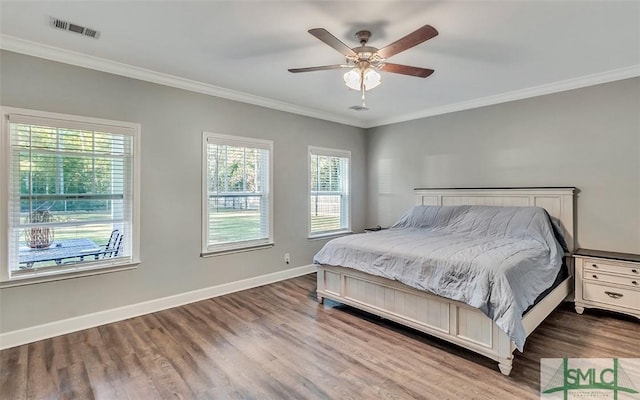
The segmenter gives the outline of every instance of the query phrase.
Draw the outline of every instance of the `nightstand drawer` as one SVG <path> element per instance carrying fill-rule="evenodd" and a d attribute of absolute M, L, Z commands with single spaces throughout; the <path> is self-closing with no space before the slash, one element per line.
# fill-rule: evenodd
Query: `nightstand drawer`
<path fill-rule="evenodd" d="M 595 259 L 585 258 L 583 262 L 584 267 L 593 270 L 608 272 L 618 273 L 623 274 L 627 274 L 631 276 L 636 276 L 640 279 L 640 267 L 634 265 L 630 266 L 617 265 L 612 263 L 606 262 L 601 261 L 603 260 Z"/>
<path fill-rule="evenodd" d="M 582 296 L 584 300 L 592 301 L 607 304 L 638 310 L 640 307 L 640 290 L 626 289 L 588 282 L 583 282 L 583 291 Z"/>
<path fill-rule="evenodd" d="M 635 277 L 629 274 L 623 275 L 615 275 L 599 272 L 601 271 L 590 269 L 585 269 L 583 275 L 583 279 L 593 281 L 611 283 L 620 284 L 633 287 L 640 289 L 640 277 Z"/>

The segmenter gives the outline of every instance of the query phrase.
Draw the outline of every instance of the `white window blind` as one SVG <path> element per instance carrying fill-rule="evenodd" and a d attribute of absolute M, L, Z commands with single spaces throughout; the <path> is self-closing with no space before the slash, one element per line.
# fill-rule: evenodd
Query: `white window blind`
<path fill-rule="evenodd" d="M 350 188 L 349 176 L 350 152 L 348 151 L 310 147 L 309 152 L 310 209 L 309 232 L 310 237 L 346 232 L 350 230 Z"/>
<path fill-rule="evenodd" d="M 8 261 L 10 278 L 26 275 L 65 273 L 85 268 L 98 268 L 131 262 L 134 232 L 133 225 L 134 138 L 137 133 L 136 127 L 95 123 L 81 117 L 76 120 L 15 113 L 8 115 L 9 151 L 8 202 Z"/>
<path fill-rule="evenodd" d="M 203 254 L 236 250 L 272 244 L 272 223 L 270 181 L 272 142 L 268 141 L 224 135 L 204 133 L 205 159 L 203 176 L 206 176 L 203 205 Z"/>

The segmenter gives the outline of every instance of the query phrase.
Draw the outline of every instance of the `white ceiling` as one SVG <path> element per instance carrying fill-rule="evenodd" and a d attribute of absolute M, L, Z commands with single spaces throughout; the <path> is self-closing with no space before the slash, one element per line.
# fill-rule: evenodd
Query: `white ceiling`
<path fill-rule="evenodd" d="M 611 1 L 355 1 L 161 1 L 4 1 L 0 3 L 1 48 L 271 107 L 363 127 L 368 127 L 563 90 L 640 75 L 640 1 L 615 2 Z M 340 70 L 292 74 L 287 68 L 343 63 L 344 59 L 339 53 L 307 33 L 310 28 L 323 27 L 351 47 L 356 47 L 355 32 L 364 28 L 372 32 L 371 46 L 380 48 L 426 24 L 430 24 L 440 32 L 438 36 L 391 58 L 391 62 L 435 69 L 436 73 L 425 79 L 382 72 L 382 85 L 367 93 L 368 112 L 353 111 L 348 107 L 360 104 L 359 94 L 344 87 Z M 97 40 L 49 27 L 50 16 L 101 31 Z"/>

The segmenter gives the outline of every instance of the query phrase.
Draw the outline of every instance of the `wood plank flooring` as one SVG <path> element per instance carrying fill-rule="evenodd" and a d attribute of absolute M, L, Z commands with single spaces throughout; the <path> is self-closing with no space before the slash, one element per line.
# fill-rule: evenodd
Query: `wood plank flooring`
<path fill-rule="evenodd" d="M 517 353 L 510 378 L 502 375 L 493 361 L 428 336 L 330 301 L 320 306 L 315 299 L 315 274 L 281 282 L 5 350 L 0 353 L 0 398 L 7 399 L 412 399 L 539 399 L 539 362 L 542 357 L 640 357 L 639 335 L 640 327 L 636 319 L 590 310 L 578 316 L 569 304 L 562 305 L 529 337 L 523 354 Z"/>

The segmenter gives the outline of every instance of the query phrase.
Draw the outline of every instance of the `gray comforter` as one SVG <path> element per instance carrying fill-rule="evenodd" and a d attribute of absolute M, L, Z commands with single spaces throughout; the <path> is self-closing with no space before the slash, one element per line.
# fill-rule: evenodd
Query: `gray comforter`
<path fill-rule="evenodd" d="M 542 292 L 552 285 L 562 265 L 563 243 L 544 208 L 530 207 L 454 206 L 449 207 L 415 206 L 390 229 L 374 233 L 357 234 L 331 240 L 315 256 L 314 263 L 342 266 L 399 281 L 409 286 L 462 302 L 479 309 L 494 321 L 513 341 L 518 349 L 522 352 L 526 336 L 522 322 L 522 314 Z"/>

